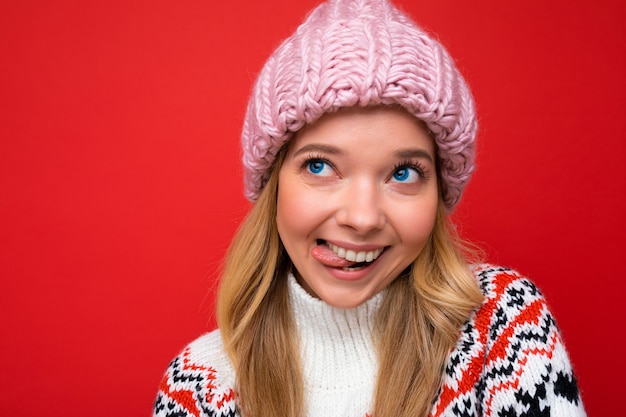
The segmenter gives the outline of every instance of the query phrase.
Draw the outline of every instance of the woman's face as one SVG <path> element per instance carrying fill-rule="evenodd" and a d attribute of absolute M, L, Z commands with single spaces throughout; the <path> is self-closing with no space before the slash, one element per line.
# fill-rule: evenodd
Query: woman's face
<path fill-rule="evenodd" d="M 310 294 L 335 307 L 350 308 L 358 306 L 382 290 L 416 259 L 429 237 L 434 225 L 438 203 L 438 193 L 434 143 L 424 126 L 416 119 L 400 109 L 375 107 L 346 109 L 322 117 L 318 122 L 303 129 L 292 139 L 279 174 L 277 205 L 277 224 L 280 237 L 293 263 L 298 281 Z"/>

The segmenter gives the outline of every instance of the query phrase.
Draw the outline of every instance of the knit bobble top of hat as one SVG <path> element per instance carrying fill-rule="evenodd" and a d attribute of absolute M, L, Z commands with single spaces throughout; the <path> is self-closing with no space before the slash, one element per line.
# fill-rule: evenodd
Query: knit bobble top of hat
<path fill-rule="evenodd" d="M 474 169 L 475 141 L 477 126 L 473 98 L 467 85 L 443 46 L 430 37 L 404 14 L 386 0 L 331 0 L 315 9 L 293 35 L 283 42 L 267 61 L 256 81 L 247 109 L 242 135 L 245 195 L 250 201 L 255 201 L 268 178 L 275 158 L 282 146 L 305 124 L 312 124 L 326 113 L 353 106 L 399 105 L 426 124 L 436 142 L 444 205 L 451 211 L 457 203 Z"/>

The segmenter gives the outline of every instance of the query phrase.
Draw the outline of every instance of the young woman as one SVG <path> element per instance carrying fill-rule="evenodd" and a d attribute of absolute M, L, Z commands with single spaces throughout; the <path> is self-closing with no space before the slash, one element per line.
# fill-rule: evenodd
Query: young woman
<path fill-rule="evenodd" d="M 246 196 L 255 203 L 230 246 L 218 298 L 218 329 L 196 340 L 172 361 L 162 381 L 154 409 L 154 416 L 356 416 L 585 416 L 569 360 L 553 318 L 536 287 L 513 271 L 491 265 L 471 265 L 448 220 L 474 168 L 476 120 L 472 95 L 444 48 L 385 0 L 331 0 L 314 10 L 296 32 L 282 44 L 268 60 L 255 85 L 242 132 Z"/>

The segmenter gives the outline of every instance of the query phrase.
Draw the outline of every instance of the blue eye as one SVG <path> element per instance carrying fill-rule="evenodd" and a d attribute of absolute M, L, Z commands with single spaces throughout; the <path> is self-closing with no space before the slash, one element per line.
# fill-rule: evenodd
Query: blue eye
<path fill-rule="evenodd" d="M 315 175 L 328 176 L 332 174 L 332 169 L 331 165 L 327 162 L 321 159 L 312 159 L 306 162 L 306 169 L 311 173 Z"/>
<path fill-rule="evenodd" d="M 393 181 L 401 183 L 414 183 L 420 180 L 422 177 L 421 173 L 417 169 L 406 166 L 402 166 L 397 169 L 393 172 L 392 179 Z"/>
<path fill-rule="evenodd" d="M 317 160 L 315 161 L 311 161 L 308 166 L 311 173 L 318 174 L 322 172 L 326 164 L 322 161 Z"/>

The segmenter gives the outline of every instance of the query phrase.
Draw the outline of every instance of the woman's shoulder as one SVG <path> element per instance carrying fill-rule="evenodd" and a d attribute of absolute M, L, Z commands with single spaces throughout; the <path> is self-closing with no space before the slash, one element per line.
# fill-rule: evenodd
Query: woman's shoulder
<path fill-rule="evenodd" d="M 506 267 L 489 264 L 480 264 L 472 267 L 479 286 L 484 296 L 483 302 L 471 319 L 473 326 L 482 334 L 488 337 L 487 342 L 496 338 L 504 333 L 513 332 L 519 334 L 518 330 L 530 326 L 540 328 L 543 334 L 555 336 L 558 332 L 555 321 L 542 293 L 531 280 L 514 270 Z"/>
<path fill-rule="evenodd" d="M 513 269 L 507 267 L 485 263 L 472 266 L 472 270 L 476 277 L 480 288 L 485 298 L 485 302 L 500 298 L 504 294 L 511 290 L 519 296 L 528 296 L 524 298 L 534 297 L 543 298 L 543 296 L 535 284 L 528 278 Z"/>
<path fill-rule="evenodd" d="M 523 407 L 540 415 L 551 410 L 557 415 L 585 416 L 584 410 L 571 364 L 555 320 L 542 294 L 531 280 L 514 270 L 505 267 L 487 264 L 482 264 L 471 267 L 485 298 L 483 303 L 472 315 L 464 327 L 456 348 L 452 354 L 448 365 L 443 398 L 449 399 L 438 405 L 443 408 L 454 405 L 469 392 L 477 392 L 477 399 L 486 415 L 504 415 L 511 410 Z"/>
<path fill-rule="evenodd" d="M 153 412 L 155 416 L 234 416 L 236 412 L 234 388 L 234 371 L 224 350 L 221 335 L 217 329 L 200 337 L 189 344 L 171 361 L 162 379 Z"/>

